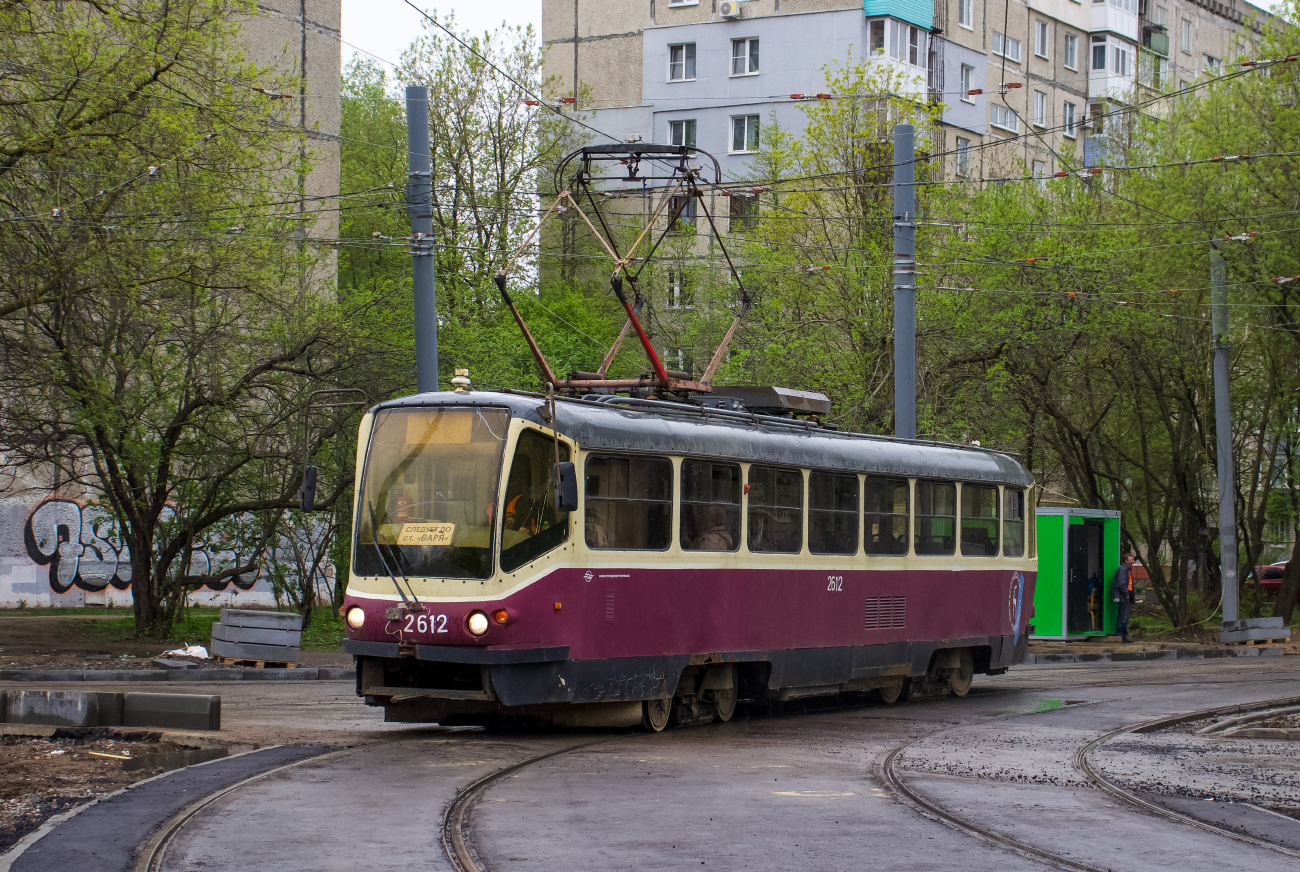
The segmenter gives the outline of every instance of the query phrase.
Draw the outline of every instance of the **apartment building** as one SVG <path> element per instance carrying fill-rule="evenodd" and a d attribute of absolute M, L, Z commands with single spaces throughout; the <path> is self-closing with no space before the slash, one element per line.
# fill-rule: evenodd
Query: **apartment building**
<path fill-rule="evenodd" d="M 943 105 L 941 126 L 932 134 L 931 149 L 952 153 L 945 170 L 950 177 L 988 178 L 1026 170 L 1046 177 L 1061 168 L 1059 155 L 1093 162 L 1102 154 L 1106 134 L 1082 123 L 1103 105 L 1136 105 L 1158 92 L 1186 85 L 1240 51 L 1268 13 L 1240 0 L 864 0 L 543 0 L 543 39 L 548 48 L 546 73 L 571 86 L 594 126 L 617 137 L 693 145 L 717 155 L 727 175 L 741 177 L 762 139 L 761 129 L 773 116 L 786 129 L 802 129 L 801 100 L 825 91 L 824 68 L 856 58 L 891 66 L 905 89 Z M 980 144 L 1009 139 L 1006 149 L 976 149 Z"/>

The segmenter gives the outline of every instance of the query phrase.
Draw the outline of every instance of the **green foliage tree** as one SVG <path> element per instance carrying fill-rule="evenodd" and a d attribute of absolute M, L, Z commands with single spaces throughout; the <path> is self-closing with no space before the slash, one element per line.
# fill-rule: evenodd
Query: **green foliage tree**
<path fill-rule="evenodd" d="M 279 217 L 297 197 L 302 135 L 292 127 L 290 81 L 246 62 L 235 47 L 236 27 L 252 5 L 224 0 L 0 4 L 0 51 L 8 60 L 0 85 L 0 398 L 0 446 L 14 463 L 53 483 L 81 487 L 102 501 L 129 552 L 138 631 L 164 634 L 193 587 L 256 571 L 256 561 L 212 567 L 196 559 L 196 546 L 223 523 L 292 505 L 298 488 L 300 398 L 314 388 L 348 384 L 368 359 L 353 324 L 366 313 L 345 310 L 317 285 L 319 253 Z M 327 505 L 350 488 L 350 478 L 336 480 L 319 501 Z M 257 555 L 275 525 L 261 524 L 260 542 L 237 553 Z M 343 424 L 338 420 L 313 432 L 317 447 Z"/>

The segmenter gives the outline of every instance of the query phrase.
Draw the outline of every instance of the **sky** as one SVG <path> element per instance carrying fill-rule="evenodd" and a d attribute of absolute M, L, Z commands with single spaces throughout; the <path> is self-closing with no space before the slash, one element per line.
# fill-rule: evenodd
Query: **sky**
<path fill-rule="evenodd" d="M 345 66 L 358 49 L 391 63 L 397 63 L 403 50 L 422 32 L 423 17 L 402 0 L 342 0 L 342 59 Z M 431 15 L 436 9 L 440 17 L 452 11 L 461 27 L 477 33 L 500 26 L 503 21 L 511 25 L 532 24 L 540 35 L 541 0 L 411 0 Z"/>

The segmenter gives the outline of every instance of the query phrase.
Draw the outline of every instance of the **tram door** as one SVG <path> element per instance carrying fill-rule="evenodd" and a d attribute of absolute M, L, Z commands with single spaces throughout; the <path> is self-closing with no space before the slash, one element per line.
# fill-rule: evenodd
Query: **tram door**
<path fill-rule="evenodd" d="M 1103 576 L 1103 524 L 1101 520 L 1086 519 L 1083 523 L 1069 524 L 1067 579 L 1067 634 L 1098 633 L 1104 631 L 1104 610 L 1106 591 L 1106 581 Z"/>

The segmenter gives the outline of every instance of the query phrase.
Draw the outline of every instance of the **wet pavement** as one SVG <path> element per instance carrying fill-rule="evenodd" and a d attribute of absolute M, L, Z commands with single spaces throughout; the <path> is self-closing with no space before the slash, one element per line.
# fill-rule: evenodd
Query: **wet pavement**
<path fill-rule="evenodd" d="M 894 706 L 872 703 L 753 717 L 656 735 L 630 733 L 531 765 L 491 785 L 471 811 L 467 836 L 485 870 L 754 869 L 1022 870 L 1047 866 L 922 815 L 890 794 L 880 776 L 881 761 L 904 744 L 897 772 L 913 789 L 978 825 L 1081 862 L 1117 870 L 1297 869 L 1299 860 L 1140 811 L 1091 785 L 1073 764 L 1077 749 L 1110 730 L 1158 717 L 1218 706 L 1300 695 L 1300 658 L 1020 667 L 998 678 L 981 678 L 969 697 L 918 700 Z M 224 734 L 356 746 L 346 753 L 299 766 L 241 788 L 209 806 L 181 830 L 164 857 L 164 870 L 451 869 L 441 843 L 442 816 L 459 791 L 486 774 L 549 750 L 592 741 L 594 733 L 491 733 L 381 724 L 379 711 L 363 707 L 342 682 L 305 682 L 277 687 L 232 684 L 223 699 Z M 1231 825 L 1285 843 L 1300 836 L 1300 824 L 1267 810 L 1300 806 L 1300 743 L 1201 737 L 1183 729 L 1123 737 L 1092 752 L 1093 765 L 1107 777 L 1191 814 L 1199 804 Z"/>

